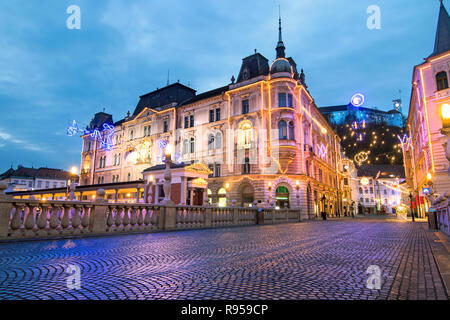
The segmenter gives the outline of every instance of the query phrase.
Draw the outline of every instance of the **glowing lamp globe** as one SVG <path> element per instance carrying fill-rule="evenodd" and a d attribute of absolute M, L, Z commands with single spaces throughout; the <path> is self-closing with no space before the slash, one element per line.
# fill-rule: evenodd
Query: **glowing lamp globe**
<path fill-rule="evenodd" d="M 362 179 L 361 177 L 360 183 L 365 186 L 366 186 L 370 183 L 369 182 L 368 178 L 364 177 Z"/>
<path fill-rule="evenodd" d="M 168 144 L 165 149 L 165 153 L 168 157 L 169 156 L 172 154 L 172 146 L 169 144 Z"/>

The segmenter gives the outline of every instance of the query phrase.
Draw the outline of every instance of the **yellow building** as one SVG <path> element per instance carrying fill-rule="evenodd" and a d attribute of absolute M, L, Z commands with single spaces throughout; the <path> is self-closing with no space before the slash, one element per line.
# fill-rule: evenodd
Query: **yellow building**
<path fill-rule="evenodd" d="M 175 83 L 142 96 L 134 112 L 118 122 L 112 122 L 112 116 L 104 113 L 96 114 L 89 128 L 91 133 L 83 136 L 83 144 L 80 181 L 82 185 L 118 183 L 143 179 L 144 169 L 147 173 L 163 163 L 166 145 L 173 147 L 172 160 L 180 164 L 200 163 L 208 166 L 211 172 L 207 182 L 207 194 L 212 205 L 250 205 L 288 207 L 302 207 L 302 218 L 312 218 L 325 209 L 330 215 L 343 214 L 342 194 L 338 189 L 342 178 L 340 140 L 316 106 L 306 86 L 303 70 L 299 73 L 294 59 L 285 55 L 285 47 L 282 40 L 280 19 L 278 42 L 276 48 L 276 58 L 269 66 L 269 60 L 257 52 L 243 59 L 237 80 L 233 77 L 228 85 L 199 94 L 194 90 L 179 83 Z M 184 189 L 193 184 L 188 176 L 186 181 L 171 181 L 182 186 L 182 199 L 190 199 L 184 194 L 195 189 Z M 162 192 L 163 179 L 156 178 L 153 185 Z M 153 198 L 157 203 L 159 197 Z"/>

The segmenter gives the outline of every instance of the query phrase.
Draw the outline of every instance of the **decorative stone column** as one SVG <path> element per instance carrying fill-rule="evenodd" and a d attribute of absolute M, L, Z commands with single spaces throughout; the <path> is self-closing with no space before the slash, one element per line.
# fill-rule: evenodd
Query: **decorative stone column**
<path fill-rule="evenodd" d="M 171 158 L 171 154 L 167 149 L 166 152 L 166 165 L 164 173 L 164 182 L 163 186 L 164 192 L 164 198 L 162 202 L 163 205 L 174 205 L 173 201 L 171 199 L 171 179 L 172 181 L 171 166 L 172 161 Z"/>
<path fill-rule="evenodd" d="M 8 188 L 7 184 L 3 182 L 0 182 L 0 239 L 3 238 L 7 238 L 8 234 L 8 230 L 10 217 L 12 208 L 12 202 L 10 202 L 13 198 L 10 196 L 6 195 L 4 191 Z"/>
<path fill-rule="evenodd" d="M 105 199 L 106 193 L 104 189 L 98 189 L 96 192 L 96 197 L 94 203 L 95 203 L 93 212 L 90 216 L 89 229 L 92 233 L 102 233 L 106 232 L 107 224 L 107 214 L 108 206 L 107 208 L 108 201 Z"/>

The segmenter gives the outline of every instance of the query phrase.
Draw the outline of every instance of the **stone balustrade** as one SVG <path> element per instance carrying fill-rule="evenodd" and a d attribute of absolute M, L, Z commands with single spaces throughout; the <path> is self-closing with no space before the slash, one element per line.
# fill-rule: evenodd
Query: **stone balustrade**
<path fill-rule="evenodd" d="M 0 240 L 17 239 L 27 239 L 107 234 L 120 233 L 147 232 L 225 227 L 232 226 L 294 222 L 300 222 L 300 211 L 288 209 L 277 210 L 269 208 L 257 208 L 194 206 L 148 204 L 110 203 L 105 199 L 105 191 L 101 189 L 97 190 L 96 200 L 92 202 L 74 201 L 15 199 L 4 194 L 5 184 L 0 183 Z"/>

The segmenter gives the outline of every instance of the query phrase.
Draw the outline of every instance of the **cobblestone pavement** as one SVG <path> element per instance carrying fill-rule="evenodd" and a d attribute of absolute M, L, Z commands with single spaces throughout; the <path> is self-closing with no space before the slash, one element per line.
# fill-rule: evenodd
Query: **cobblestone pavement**
<path fill-rule="evenodd" d="M 355 220 L 306 222 L 293 224 L 201 230 L 50 241 L 38 241 L 14 243 L 0 243 L 0 299 L 448 299 L 427 238 L 427 231 L 418 223 L 401 223 L 362 219 Z M 381 290 L 369 289 L 365 285 L 369 275 L 366 271 L 370 265 L 380 266 L 382 275 Z M 71 290 L 67 288 L 67 267 L 72 264 L 81 268 L 81 290 Z"/>

